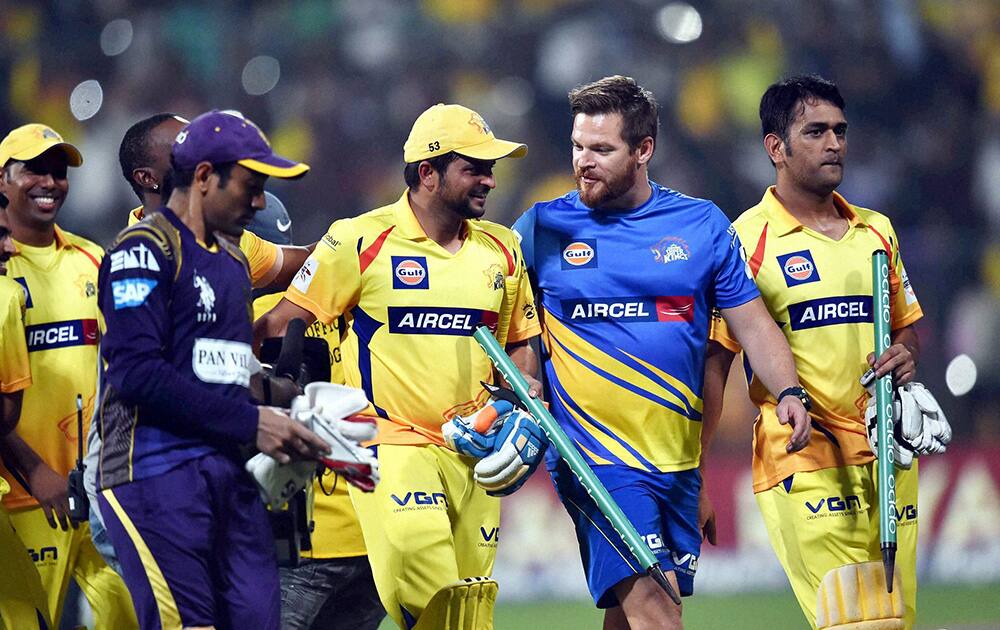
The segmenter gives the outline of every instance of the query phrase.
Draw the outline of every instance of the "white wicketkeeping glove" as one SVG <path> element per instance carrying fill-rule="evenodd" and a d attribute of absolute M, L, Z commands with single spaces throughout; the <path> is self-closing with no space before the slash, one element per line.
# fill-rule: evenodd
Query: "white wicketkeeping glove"
<path fill-rule="evenodd" d="M 379 479 L 378 462 L 373 452 L 359 444 L 375 438 L 377 430 L 374 418 L 352 415 L 368 407 L 368 402 L 361 390 L 331 383 L 317 382 L 306 385 L 304 394 L 292 400 L 290 417 L 304 423 L 330 446 L 332 452 L 320 460 L 322 464 L 344 476 L 347 481 L 366 491 L 373 490 Z M 279 509 L 296 493 L 310 484 L 317 462 L 303 461 L 281 464 L 264 453 L 259 453 L 247 462 L 246 469 L 252 476 L 259 487 L 263 501 L 273 509 Z"/>
<path fill-rule="evenodd" d="M 898 394 L 901 402 L 903 418 L 914 418 L 904 425 L 904 436 L 911 445 L 916 455 L 936 454 L 945 452 L 952 437 L 952 430 L 943 411 L 930 391 L 920 383 L 912 382 L 899 389 Z M 919 425 L 921 430 L 907 435 L 907 423 L 912 427 Z"/>
<path fill-rule="evenodd" d="M 901 469 L 911 469 L 914 453 L 913 448 L 906 436 L 913 435 L 922 431 L 922 421 L 919 417 L 915 419 L 912 414 L 908 416 L 904 414 L 899 396 L 894 394 L 893 401 L 893 427 L 894 463 Z M 868 391 L 869 397 L 864 417 L 867 427 L 869 442 L 872 452 L 877 455 L 878 449 L 877 410 L 874 373 L 870 369 L 861 379 L 861 383 Z"/>

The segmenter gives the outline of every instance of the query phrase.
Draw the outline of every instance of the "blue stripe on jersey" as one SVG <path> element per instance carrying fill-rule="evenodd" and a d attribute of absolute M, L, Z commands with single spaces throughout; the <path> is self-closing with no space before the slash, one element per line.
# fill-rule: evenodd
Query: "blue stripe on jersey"
<path fill-rule="evenodd" d="M 375 403 L 372 380 L 370 343 L 374 335 L 384 324 L 374 319 L 359 307 L 354 307 L 352 311 L 353 320 L 352 329 L 358 337 L 358 364 L 361 380 L 361 387 L 372 404 L 379 416 L 388 419 L 388 414 Z"/>
<path fill-rule="evenodd" d="M 696 420 L 700 418 L 692 418 L 686 410 L 672 402 L 655 395 L 624 380 L 605 371 L 586 360 L 571 350 L 554 336 L 550 330 L 550 335 L 566 352 L 580 363 L 607 380 L 623 388 L 647 399 L 659 405 L 667 408 L 691 420 Z"/>
<path fill-rule="evenodd" d="M 583 410 L 556 379 L 551 379 L 550 383 L 557 392 L 561 400 L 582 418 L 601 432 L 612 439 L 620 445 L 641 463 L 649 471 L 654 471 L 658 469 L 646 459 L 621 437 L 588 414 Z M 566 414 L 566 420 L 581 428 L 572 432 L 576 433 L 575 437 L 584 437 L 588 443 L 588 448 L 593 444 L 592 452 L 598 453 L 606 459 L 611 460 L 618 464 L 625 465 L 620 458 L 610 453 L 606 447 L 601 444 L 569 414 Z"/>
<path fill-rule="evenodd" d="M 692 407 L 687 397 L 677 388 L 644 365 L 640 362 L 634 360 L 632 357 L 616 348 L 615 358 L 628 365 L 633 369 L 643 374 L 648 378 L 674 394 L 683 402 L 687 410 L 684 414 L 688 419 L 699 422 L 702 418 L 702 414 Z"/>

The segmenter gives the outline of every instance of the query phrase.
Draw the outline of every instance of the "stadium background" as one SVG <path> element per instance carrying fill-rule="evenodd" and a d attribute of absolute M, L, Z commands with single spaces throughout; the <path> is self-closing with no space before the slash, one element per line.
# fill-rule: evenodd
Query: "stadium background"
<path fill-rule="evenodd" d="M 814 70 L 838 82 L 848 102 L 850 153 L 842 192 L 853 202 L 888 213 L 899 232 L 909 273 L 923 305 L 921 379 L 936 392 L 956 431 L 956 446 L 944 457 L 923 462 L 921 493 L 921 627 L 1000 627 L 1000 119 L 1000 4 L 990 0 L 757 0 L 588 2 L 573 0 L 303 0 L 295 2 L 133 2 L 126 0 L 0 2 L 0 125 L 5 130 L 29 121 L 46 122 L 82 148 L 86 164 L 70 174 L 71 192 L 59 220 L 64 227 L 107 245 L 137 201 L 120 176 L 116 151 L 125 128 L 142 116 L 165 110 L 191 117 L 209 108 L 239 108 L 264 128 L 280 152 L 310 162 L 314 172 L 300 182 L 272 186 L 290 208 L 297 243 L 316 241 L 331 221 L 392 201 L 402 189 L 401 146 L 416 115 L 434 102 L 458 102 L 481 111 L 499 135 L 529 144 L 528 158 L 500 162 L 488 217 L 508 225 L 530 202 L 555 196 L 572 187 L 565 92 L 576 84 L 614 73 L 632 75 L 659 98 L 662 127 L 650 173 L 659 183 L 714 201 L 732 217 L 756 202 L 774 174 L 760 145 L 757 103 L 765 86 L 784 75 Z M 686 604 L 689 627 L 800 627 L 801 619 L 763 531 L 748 485 L 751 410 L 734 394 L 715 447 L 708 484 L 720 516 L 720 545 L 702 556 L 697 597 Z M 599 618 L 587 601 L 571 526 L 541 475 L 506 503 L 497 572 L 503 589 L 498 626 L 597 627 Z M 947 395 L 943 375 L 948 359 L 965 352 L 978 364 L 978 386 L 962 399 Z"/>

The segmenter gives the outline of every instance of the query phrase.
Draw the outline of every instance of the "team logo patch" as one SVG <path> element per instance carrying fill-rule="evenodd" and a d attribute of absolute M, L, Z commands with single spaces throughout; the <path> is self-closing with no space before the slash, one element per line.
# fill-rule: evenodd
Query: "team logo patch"
<path fill-rule="evenodd" d="M 214 289 L 205 277 L 200 275 L 195 271 L 193 278 L 193 285 L 199 292 L 199 296 L 196 306 L 202 310 L 197 313 L 196 318 L 198 322 L 216 322 L 217 316 L 214 312 L 214 306 L 216 298 Z"/>
<path fill-rule="evenodd" d="M 310 256 L 305 262 L 296 274 L 292 282 L 292 286 L 303 293 L 307 293 L 318 267 L 318 260 Z"/>
<path fill-rule="evenodd" d="M 684 261 L 689 260 L 691 255 L 690 248 L 683 238 L 672 236 L 666 236 L 649 249 L 653 253 L 655 262 L 665 264 L 677 261 Z"/>
<path fill-rule="evenodd" d="M 497 290 L 503 289 L 505 285 L 505 276 L 503 270 L 499 264 L 490 264 L 484 272 L 487 279 L 487 287 Z"/>
<path fill-rule="evenodd" d="M 138 307 L 143 304 L 148 296 L 157 285 L 158 281 L 156 279 L 144 278 L 129 278 L 112 282 L 112 288 L 114 307 L 115 310 Z"/>
<path fill-rule="evenodd" d="M 839 324 L 872 323 L 872 296 L 858 295 L 856 296 L 838 296 L 809 300 L 788 305 L 788 311 L 791 330 L 801 330 Z"/>
<path fill-rule="evenodd" d="M 70 320 L 29 326 L 25 328 L 28 351 L 32 352 L 66 347 L 88 345 L 96 345 L 98 341 L 98 325 L 96 319 L 87 319 L 83 320 Z"/>
<path fill-rule="evenodd" d="M 22 287 L 25 298 L 25 308 L 31 308 L 33 304 L 30 291 L 27 284 L 25 277 L 15 277 L 14 280 L 19 283 Z"/>
<path fill-rule="evenodd" d="M 425 256 L 392 256 L 391 261 L 393 272 L 393 289 L 429 289 L 429 275 Z"/>
<path fill-rule="evenodd" d="M 562 269 L 577 269 L 598 268 L 596 239 L 579 239 L 575 240 L 562 242 Z"/>
<path fill-rule="evenodd" d="M 811 253 L 808 249 L 800 251 L 778 256 L 777 260 L 785 279 L 787 287 L 792 287 L 802 284 L 819 281 L 820 277 Z"/>

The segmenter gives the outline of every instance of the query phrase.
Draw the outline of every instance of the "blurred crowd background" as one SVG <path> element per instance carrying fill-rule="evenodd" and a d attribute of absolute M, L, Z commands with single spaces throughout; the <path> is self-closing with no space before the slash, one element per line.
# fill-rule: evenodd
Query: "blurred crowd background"
<path fill-rule="evenodd" d="M 0 127 L 6 130 L 27 122 L 48 123 L 81 148 L 86 163 L 70 175 L 71 191 L 59 222 L 65 227 L 107 245 L 138 202 L 120 174 L 116 156 L 123 132 L 140 117 L 165 110 L 189 117 L 211 108 L 239 108 L 267 132 L 279 152 L 309 162 L 314 170 L 302 181 L 272 186 L 290 208 L 297 243 L 317 241 L 330 222 L 395 200 L 402 191 L 402 146 L 415 116 L 435 102 L 457 102 L 481 111 L 499 136 L 528 143 L 528 157 L 499 163 L 498 186 L 487 205 L 490 218 L 509 225 L 531 202 L 558 196 L 572 187 L 566 91 L 577 85 L 610 74 L 629 74 L 655 93 L 660 103 L 662 127 L 651 171 L 656 181 L 686 193 L 714 200 L 732 218 L 758 201 L 774 174 L 761 146 L 757 105 L 766 86 L 786 75 L 815 71 L 838 82 L 847 101 L 850 150 L 842 193 L 852 202 L 887 213 L 896 225 L 908 271 L 927 316 L 918 326 L 924 350 L 920 373 L 947 409 L 959 440 L 1000 443 L 1000 3 L 993 0 L 756 0 L 587 2 L 579 0 L 349 0 L 146 2 L 122 0 L 0 2 Z M 951 398 L 943 384 L 947 360 L 967 352 L 979 367 L 978 385 L 967 397 Z M 734 403 L 719 440 L 741 450 L 749 448 L 749 410 Z"/>

